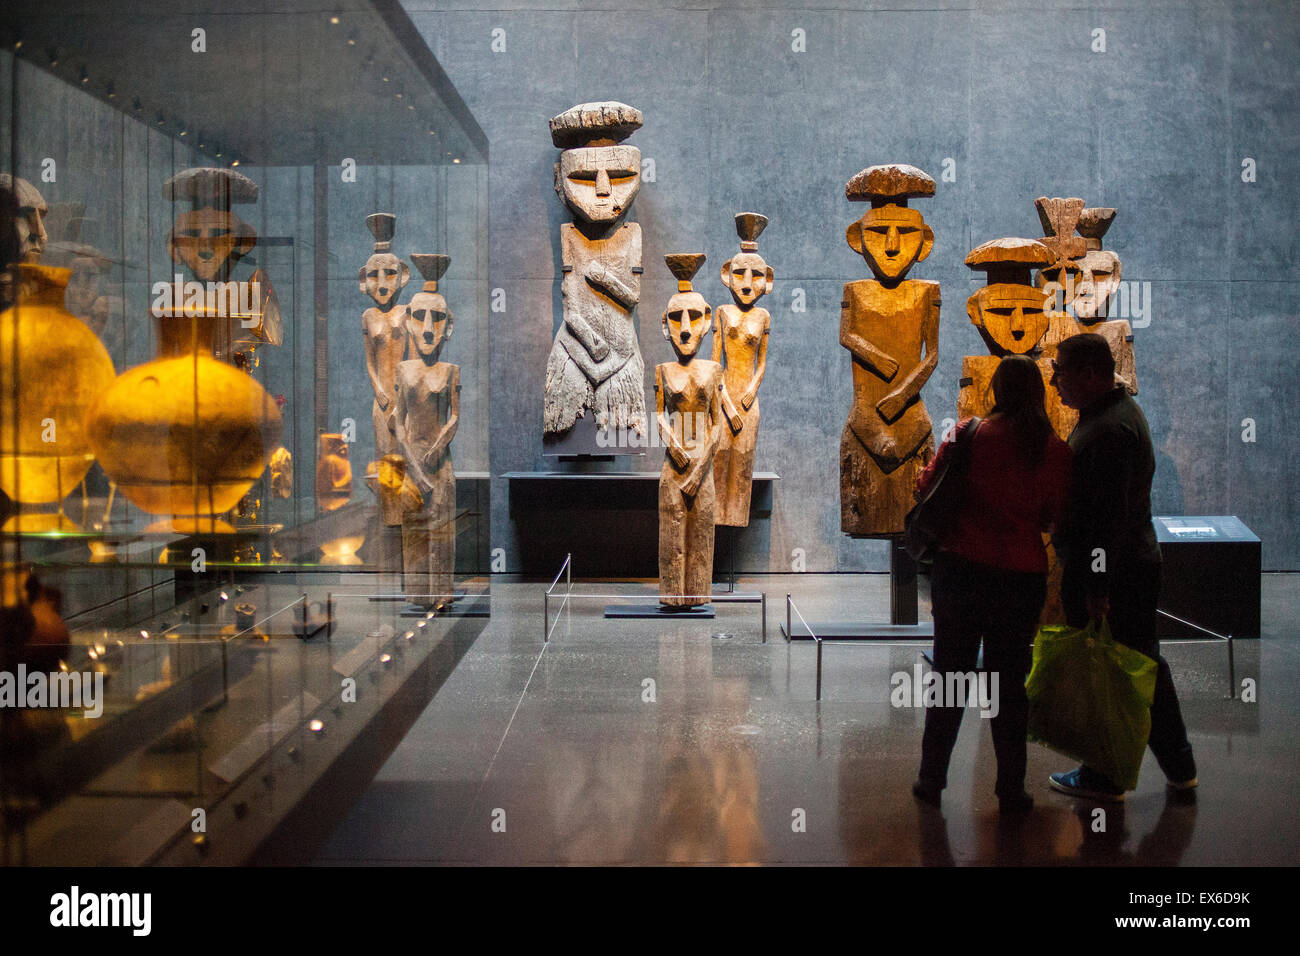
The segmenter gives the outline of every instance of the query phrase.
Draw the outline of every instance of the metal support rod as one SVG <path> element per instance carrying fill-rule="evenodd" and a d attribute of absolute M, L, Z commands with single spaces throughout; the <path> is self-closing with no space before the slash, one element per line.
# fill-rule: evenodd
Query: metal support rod
<path fill-rule="evenodd" d="M 1234 645 L 1232 635 L 1228 635 L 1227 639 L 1229 670 L 1230 694 L 1230 699 L 1236 699 L 1235 659 L 1234 658 Z"/>
<path fill-rule="evenodd" d="M 544 592 L 544 643 L 549 643 L 549 592 Z"/>
<path fill-rule="evenodd" d="M 791 596 L 788 591 L 785 598 L 786 608 L 786 624 L 785 631 L 786 639 L 788 643 L 792 640 L 791 609 Z"/>
<path fill-rule="evenodd" d="M 765 644 L 767 636 L 767 603 L 766 592 L 762 592 L 761 599 L 761 627 L 762 643 Z"/>
<path fill-rule="evenodd" d="M 822 695 L 822 674 L 823 652 L 823 643 L 820 639 L 816 639 L 816 700 L 820 703 Z"/>

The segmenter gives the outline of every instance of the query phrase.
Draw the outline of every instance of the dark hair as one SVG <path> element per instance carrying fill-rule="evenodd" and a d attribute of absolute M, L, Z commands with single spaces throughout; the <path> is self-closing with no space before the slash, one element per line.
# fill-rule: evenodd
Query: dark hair
<path fill-rule="evenodd" d="M 1113 376 L 1115 364 L 1113 355 L 1106 339 L 1097 333 L 1079 333 L 1063 340 L 1058 346 L 1057 356 L 1059 364 L 1075 369 L 1090 369 L 1107 379 Z"/>
<path fill-rule="evenodd" d="M 991 387 L 995 403 L 990 414 L 999 414 L 1011 423 L 1025 461 L 1031 467 L 1036 467 L 1041 463 L 1049 435 L 1054 432 L 1045 408 L 1045 389 L 1040 369 L 1035 361 L 1024 355 L 1013 354 L 1004 357 L 992 376 Z"/>

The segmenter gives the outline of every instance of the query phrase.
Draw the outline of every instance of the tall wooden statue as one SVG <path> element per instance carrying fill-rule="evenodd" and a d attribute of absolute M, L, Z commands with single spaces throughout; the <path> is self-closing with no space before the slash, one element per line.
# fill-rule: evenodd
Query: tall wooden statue
<path fill-rule="evenodd" d="M 1083 331 L 1096 332 L 1106 338 L 1115 361 L 1117 381 L 1135 396 L 1138 392 L 1132 328 L 1127 319 L 1109 317 L 1111 304 L 1120 286 L 1122 271 L 1120 260 L 1114 252 L 1102 249 L 1102 239 L 1114 220 L 1116 210 L 1112 208 L 1090 207 L 1082 209 L 1077 228 L 1088 248 L 1078 263 L 1079 271 L 1075 281 L 1071 307 Z"/>
<path fill-rule="evenodd" d="M 554 145 L 563 150 L 555 169 L 555 188 L 575 219 L 561 226 L 563 321 L 555 337 L 547 364 L 544 405 L 544 438 L 549 450 L 588 453 L 595 447 L 595 430 L 629 430 L 644 442 L 646 430 L 643 365 L 634 318 L 642 269 L 640 225 L 623 221 L 638 190 L 641 172 L 640 150 L 620 142 L 643 124 L 640 111 L 617 102 L 580 104 L 549 120 Z M 579 421 L 585 419 L 582 435 L 576 434 Z"/>
<path fill-rule="evenodd" d="M 405 587 L 414 602 L 430 606 L 450 603 L 453 598 L 456 484 L 449 447 L 458 427 L 460 386 L 458 366 L 439 361 L 440 354 L 453 329 L 453 316 L 438 288 L 438 281 L 451 263 L 447 255 L 412 254 L 411 259 L 426 282 L 405 308 L 413 356 L 398 366 L 396 380 L 396 429 L 399 453 L 405 457 L 407 476 L 414 480 L 424 499 L 424 509 L 403 518 L 403 558 Z"/>
<path fill-rule="evenodd" d="M 678 281 L 678 292 L 672 296 L 662 317 L 663 333 L 676 353 L 678 360 L 657 365 L 655 379 L 657 423 L 666 451 L 659 484 L 659 534 L 660 604 L 667 609 L 685 609 L 707 603 L 712 586 L 716 502 L 712 466 L 723 425 L 722 401 L 725 390 L 722 367 L 715 362 L 696 358 L 697 350 L 710 327 L 711 309 L 700 294 L 692 290 L 691 279 L 706 259 L 702 253 L 664 256 L 669 268 Z"/>
<path fill-rule="evenodd" d="M 372 408 L 376 461 L 397 451 L 394 385 L 397 366 L 405 357 L 407 334 L 404 322 L 405 311 L 396 304 L 400 293 L 409 280 L 409 266 L 390 251 L 396 216 L 387 212 L 367 216 L 366 224 L 374 237 L 374 251 L 359 272 L 359 288 L 376 303 L 363 313 L 363 324 L 367 373 L 375 396 Z"/>
<path fill-rule="evenodd" d="M 913 265 L 930 255 L 934 235 L 919 211 L 908 207 L 909 198 L 934 196 L 935 183 L 926 173 L 910 165 L 892 164 L 866 168 L 847 182 L 846 195 L 850 201 L 870 201 L 872 207 L 847 229 L 848 244 L 863 256 L 876 278 L 847 282 L 843 291 L 840 342 L 852 355 L 853 404 L 842 436 L 840 458 L 842 531 L 854 536 L 879 537 L 901 534 L 911 505 L 916 477 L 934 455 L 931 420 L 919 394 L 937 364 L 940 288 L 937 282 L 904 278 Z"/>
<path fill-rule="evenodd" d="M 760 409 L 756 397 L 765 373 L 771 320 L 769 312 L 755 303 L 772 288 L 774 272 L 757 252 L 757 239 L 769 221 L 757 213 L 739 213 L 735 218 L 737 232 L 741 240 L 741 252 L 726 261 L 721 268 L 722 283 L 729 289 L 734 303 L 721 305 L 715 312 L 711 360 L 722 365 L 729 401 L 723 404 L 728 426 L 723 428 L 714 462 L 714 480 L 717 497 L 716 525 L 743 527 L 748 525 Z"/>

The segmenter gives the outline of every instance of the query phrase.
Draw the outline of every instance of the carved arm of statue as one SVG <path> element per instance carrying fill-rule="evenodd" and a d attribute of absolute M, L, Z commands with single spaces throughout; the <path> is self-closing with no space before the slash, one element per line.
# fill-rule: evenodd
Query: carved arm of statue
<path fill-rule="evenodd" d="M 710 467 L 721 437 L 722 397 L 726 392 L 721 367 L 715 367 L 716 387 L 711 390 L 709 409 L 710 425 L 707 438 L 703 447 L 697 455 L 683 485 L 683 492 L 690 497 L 697 494 L 706 470 Z"/>
<path fill-rule="evenodd" d="M 657 422 L 660 436 L 667 449 L 667 453 L 672 459 L 678 469 L 684 468 L 689 464 L 690 459 L 681 443 L 677 439 L 670 421 L 665 412 L 665 402 L 663 374 L 661 369 L 657 367 L 655 387 L 656 395 Z"/>
<path fill-rule="evenodd" d="M 749 410 L 756 399 L 757 393 L 765 375 L 767 353 L 770 331 L 770 316 L 764 309 L 765 317 L 764 326 L 758 345 L 756 369 L 753 379 L 741 397 L 741 404 L 745 410 Z"/>
<path fill-rule="evenodd" d="M 372 340 L 369 322 L 363 320 L 363 329 L 366 340 L 366 367 L 369 380 L 377 401 L 381 410 L 388 411 L 393 399 L 385 389 L 379 378 L 375 352 L 377 348 Z"/>
<path fill-rule="evenodd" d="M 585 274 L 586 281 L 599 291 L 609 296 L 625 310 L 630 312 L 638 303 L 639 295 L 601 261 L 595 260 L 589 264 Z"/>
<path fill-rule="evenodd" d="M 891 381 L 898 372 L 898 363 L 853 329 L 851 325 L 852 316 L 849 306 L 843 306 L 840 336 L 840 344 L 851 352 L 853 356 L 864 364 L 886 381 Z"/>
<path fill-rule="evenodd" d="M 889 393 L 876 404 L 877 413 L 888 423 L 896 420 L 910 402 L 914 400 L 936 367 L 938 358 L 939 303 L 935 295 L 928 304 L 922 322 L 922 331 L 924 354 L 922 361 Z"/>
<path fill-rule="evenodd" d="M 454 437 L 458 428 L 460 388 L 459 379 L 459 368 L 455 367 L 451 373 L 449 409 L 448 419 L 441 429 L 433 445 L 426 454 L 423 463 L 425 469 L 432 469 L 441 455 L 446 451 Z"/>

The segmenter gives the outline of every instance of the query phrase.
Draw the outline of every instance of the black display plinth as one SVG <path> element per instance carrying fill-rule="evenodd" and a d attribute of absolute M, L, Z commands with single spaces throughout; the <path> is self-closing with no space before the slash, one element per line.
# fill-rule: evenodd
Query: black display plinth
<path fill-rule="evenodd" d="M 523 576 L 549 579 L 570 553 L 580 562 L 585 576 L 600 578 L 658 578 L 658 471 L 575 470 L 547 472 L 513 472 L 503 475 L 510 487 L 510 513 L 518 540 Z M 714 559 L 722 558 L 720 578 L 727 578 L 731 539 L 736 538 L 736 548 L 746 534 L 766 534 L 766 520 L 757 526 L 754 519 L 770 519 L 774 484 L 780 477 L 770 472 L 754 473 L 749 527 L 731 536 L 719 535 Z"/>
<path fill-rule="evenodd" d="M 1235 516 L 1158 516 L 1153 519 L 1163 558 L 1162 582 L 1159 609 L 1222 635 L 1243 638 L 1259 638 L 1261 618 L 1261 541 Z M 1158 618 L 1157 635 L 1162 638 L 1205 636 L 1163 615 Z"/>
<path fill-rule="evenodd" d="M 669 609 L 659 604 L 615 604 L 606 606 L 604 613 L 605 618 L 628 618 L 645 619 L 652 618 L 668 620 L 673 619 L 693 620 L 715 618 L 715 609 L 712 604 L 701 605 L 685 609 Z"/>

